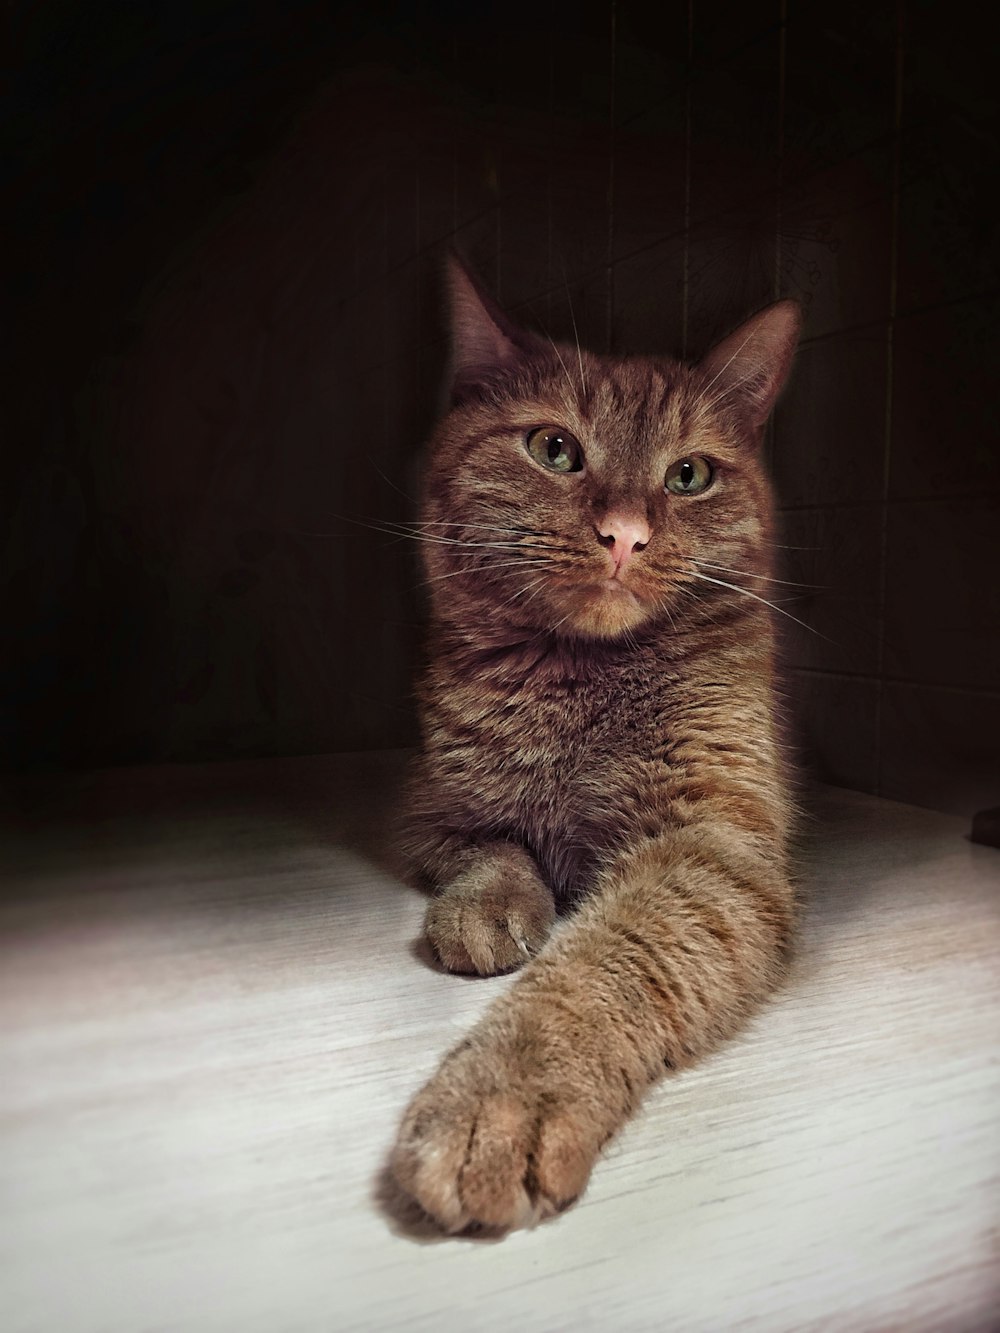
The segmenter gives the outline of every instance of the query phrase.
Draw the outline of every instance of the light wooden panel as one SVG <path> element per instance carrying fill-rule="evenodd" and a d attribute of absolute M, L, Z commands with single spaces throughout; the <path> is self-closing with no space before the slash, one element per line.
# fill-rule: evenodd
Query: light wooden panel
<path fill-rule="evenodd" d="M 786 989 L 734 1042 L 696 1070 L 663 1084 L 605 1156 L 582 1203 L 558 1221 L 499 1242 L 440 1239 L 385 1204 L 379 1174 L 403 1105 L 443 1051 L 509 982 L 459 980 L 431 970 L 417 945 L 423 902 L 381 863 L 400 756 L 365 756 L 124 772 L 24 787 L 21 814 L 6 841 L 0 985 L 0 1198 L 0 1321 L 6 1332 L 85 1330 L 576 1329 L 991 1329 L 998 1310 L 1000 939 L 1000 853 L 968 843 L 962 821 L 844 791 L 826 790 L 806 834 L 802 945 Z"/>

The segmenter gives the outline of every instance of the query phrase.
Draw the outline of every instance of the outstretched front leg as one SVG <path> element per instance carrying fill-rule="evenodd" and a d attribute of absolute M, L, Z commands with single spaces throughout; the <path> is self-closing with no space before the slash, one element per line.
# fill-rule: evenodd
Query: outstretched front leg
<path fill-rule="evenodd" d="M 792 924 L 793 894 L 779 865 L 731 836 L 708 836 L 704 824 L 648 839 L 621 855 L 604 874 L 595 894 L 445 1061 L 407 1110 L 391 1161 L 399 1184 L 448 1230 L 459 1230 L 473 1223 L 503 1230 L 528 1224 L 569 1205 L 583 1190 L 598 1152 L 635 1109 L 644 1091 L 666 1070 L 685 1065 L 735 1029 L 746 1013 L 776 985 Z"/>
<path fill-rule="evenodd" d="M 539 951 L 550 933 L 555 917 L 554 898 L 530 853 L 523 846 L 499 840 L 476 844 L 454 836 L 425 848 L 421 860 L 439 888 L 427 911 L 425 933 L 437 957 L 450 972 L 493 975 L 516 968 Z"/>

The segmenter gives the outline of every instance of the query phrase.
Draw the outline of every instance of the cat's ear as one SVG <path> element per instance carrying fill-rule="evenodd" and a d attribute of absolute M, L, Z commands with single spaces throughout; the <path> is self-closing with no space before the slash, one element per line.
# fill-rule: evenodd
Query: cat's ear
<path fill-rule="evenodd" d="M 524 335 L 512 325 L 455 254 L 448 256 L 448 281 L 452 351 L 451 374 L 453 393 L 460 395 L 463 388 L 490 378 L 517 360 L 523 351 Z"/>
<path fill-rule="evenodd" d="M 756 428 L 762 426 L 772 410 L 790 369 L 801 326 L 801 314 L 799 304 L 792 300 L 781 300 L 755 315 L 711 350 L 701 362 L 704 379 L 703 391 L 715 402 L 726 400 L 745 411 Z"/>

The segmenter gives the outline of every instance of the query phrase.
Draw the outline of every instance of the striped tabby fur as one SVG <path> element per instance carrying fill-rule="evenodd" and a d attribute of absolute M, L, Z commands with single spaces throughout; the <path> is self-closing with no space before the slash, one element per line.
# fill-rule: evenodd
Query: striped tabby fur
<path fill-rule="evenodd" d="M 519 1227 L 566 1208 L 584 1188 L 597 1154 L 664 1071 L 682 1068 L 730 1034 L 779 981 L 795 913 L 785 854 L 791 813 L 776 721 L 772 623 L 772 500 L 757 445 L 790 364 L 799 327 L 797 307 L 782 301 L 746 323 L 696 366 L 661 358 L 596 356 L 515 329 L 456 261 L 451 270 L 454 402 L 431 441 L 419 533 L 431 601 L 428 660 L 419 688 L 424 743 L 410 795 L 411 851 L 434 891 L 426 932 L 445 968 L 488 975 L 525 964 L 517 980 L 444 1062 L 406 1112 L 391 1162 L 396 1181 L 446 1229 Z M 547 425 L 571 434 L 582 448 L 582 468 L 559 473 L 525 448 L 530 431 Z M 663 486 L 667 471 L 685 457 L 709 459 L 714 481 L 702 494 L 673 494 Z"/>

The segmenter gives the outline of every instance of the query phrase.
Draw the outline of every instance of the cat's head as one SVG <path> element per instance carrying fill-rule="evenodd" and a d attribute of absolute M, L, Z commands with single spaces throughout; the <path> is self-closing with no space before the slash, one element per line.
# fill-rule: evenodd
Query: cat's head
<path fill-rule="evenodd" d="M 598 356 L 517 328 L 507 319 L 456 259 L 450 265 L 452 340 L 452 406 L 431 440 L 422 511 L 422 544 L 432 601 L 440 614 L 468 625 L 502 625 L 579 637 L 612 639 L 653 621 L 681 619 L 691 596 L 711 601 L 727 583 L 758 592 L 765 586 L 753 580 L 770 567 L 770 487 L 758 453 L 763 428 L 788 372 L 800 326 L 796 303 L 781 300 L 750 319 L 693 366 L 669 358 Z"/>

